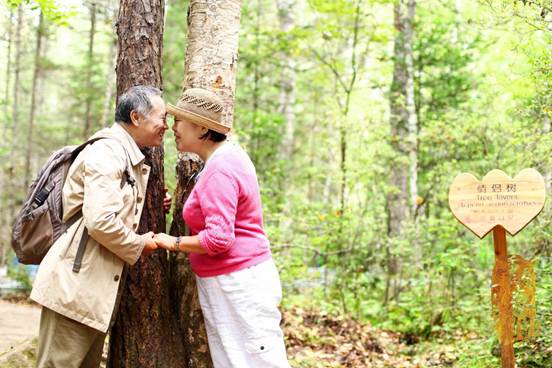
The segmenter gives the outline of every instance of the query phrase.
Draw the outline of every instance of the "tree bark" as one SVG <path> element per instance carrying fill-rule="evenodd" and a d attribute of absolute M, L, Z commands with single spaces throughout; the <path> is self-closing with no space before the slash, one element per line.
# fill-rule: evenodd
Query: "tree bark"
<path fill-rule="evenodd" d="M 280 151 L 281 155 L 284 160 L 290 160 L 293 152 L 295 116 L 293 109 L 295 102 L 295 66 L 294 59 L 287 50 L 280 52 L 280 57 L 282 64 L 282 69 L 280 82 L 279 111 L 284 118 L 285 125 L 284 134 Z M 294 6 L 294 0 L 277 0 L 278 16 L 280 26 L 280 30 L 286 38 L 294 26 L 294 16 L 293 12 Z"/>
<path fill-rule="evenodd" d="M 170 305 L 169 292 L 170 287 L 168 258 L 166 251 L 158 250 L 148 257 L 140 259 L 134 266 L 129 268 L 116 321 L 111 332 L 108 367 L 186 367 L 183 357 L 184 350 L 174 329 L 177 325 L 176 310 Z M 163 32 L 164 0 L 121 0 L 118 18 L 117 29 L 119 51 L 117 62 L 117 97 L 129 87 L 140 84 L 161 87 L 162 83 L 161 70 L 161 59 Z M 165 220 L 162 206 L 164 195 L 163 148 L 145 149 L 146 163 L 151 166 L 144 209 L 139 228 L 140 233 L 165 231 Z"/>
<path fill-rule="evenodd" d="M 18 185 L 16 181 L 16 167 L 18 166 L 17 159 L 18 156 L 16 152 L 17 151 L 18 141 L 17 136 L 19 121 L 19 99 L 21 63 L 21 56 L 22 52 L 21 43 L 21 34 L 23 26 L 23 9 L 22 5 L 19 5 L 17 13 L 17 21 L 15 39 L 15 52 L 14 75 L 12 114 L 11 141 L 8 169 L 9 186 L 11 189 L 11 193 L 16 193 Z M 15 195 L 12 195 L 9 201 L 10 205 L 9 215 L 9 219 L 15 218 L 17 199 Z"/>
<path fill-rule="evenodd" d="M 391 145 L 395 153 L 390 178 L 391 189 L 388 195 L 389 233 L 390 238 L 398 238 L 404 236 L 404 227 L 414 212 L 416 204 L 417 190 L 417 119 L 414 98 L 413 67 L 412 48 L 415 0 L 396 0 L 394 7 L 394 23 L 396 34 L 394 49 L 394 67 L 390 98 L 390 129 Z M 390 280 L 400 275 L 400 259 L 387 250 L 388 277 L 385 303 L 389 297 L 389 287 L 393 288 L 392 296 L 397 297 L 400 290 L 400 279 Z"/>
<path fill-rule="evenodd" d="M 94 66 L 94 43 L 96 23 L 96 5 L 93 1 L 90 5 L 90 26 L 87 58 L 86 85 L 85 117 L 85 122 L 83 132 L 83 136 L 85 140 L 89 137 L 91 125 L 91 106 L 93 97 L 92 88 L 92 70 Z"/>
<path fill-rule="evenodd" d="M 225 108 L 223 119 L 228 122 L 233 120 L 234 102 L 241 4 L 240 0 L 192 0 L 189 5 L 188 14 L 188 29 L 183 90 L 194 87 L 198 87 L 212 90 L 224 100 Z M 186 254 L 179 254 L 171 257 L 171 266 L 173 298 L 178 306 L 178 315 L 181 338 L 185 347 L 185 360 L 190 368 L 207 368 L 212 367 L 202 315 L 194 275 L 191 271 Z M 196 156 L 182 155 L 177 164 L 177 188 L 174 196 L 176 203 L 170 234 L 187 234 L 188 231 L 182 219 L 182 207 L 194 184 L 190 177 L 201 168 L 202 164 Z"/>
<path fill-rule="evenodd" d="M 208 368 L 212 367 L 202 311 L 200 306 L 194 273 L 191 270 L 186 252 L 185 253 L 171 254 L 170 262 L 171 284 L 171 297 L 177 307 L 178 325 L 178 331 L 184 347 L 184 354 L 183 359 L 189 368 Z M 174 195 L 175 205 L 170 233 L 175 236 L 182 235 L 189 235 L 189 230 L 183 220 L 182 213 L 184 204 L 193 187 L 194 183 L 191 179 L 202 167 L 202 162 L 188 154 L 184 154 L 179 159 L 176 167 L 177 181 L 177 187 Z"/>
<path fill-rule="evenodd" d="M 549 193 L 552 188 L 551 189 L 552 179 L 552 172 L 548 165 L 543 165 L 544 167 L 542 168 L 545 185 L 546 192 Z M 547 136 L 549 135 L 551 131 L 552 123 L 551 119 L 545 114 L 543 117 L 543 126 L 542 133 L 543 131 L 543 136 Z"/>
<path fill-rule="evenodd" d="M 284 162 L 286 166 L 284 170 L 288 175 L 285 180 L 280 180 L 279 186 L 279 190 L 287 194 L 289 186 L 284 183 L 291 181 L 293 172 L 291 165 L 291 159 L 294 149 L 294 141 L 295 115 L 293 110 L 295 103 L 295 84 L 296 80 L 294 59 L 288 50 L 285 49 L 279 53 L 279 58 L 282 66 L 279 84 L 280 84 L 279 103 L 278 112 L 283 116 L 284 120 L 283 138 L 280 147 L 279 153 L 280 159 Z M 294 0 L 278 0 L 276 5 L 278 9 L 278 16 L 282 37 L 289 39 L 294 26 Z M 292 218 L 291 214 L 292 206 L 290 195 L 284 195 L 283 216 L 281 223 L 281 230 L 283 234 L 290 234 L 290 230 L 292 223 Z M 292 240 L 286 238 L 286 242 Z"/>
<path fill-rule="evenodd" d="M 240 20 L 241 0 L 228 0 L 222 1 L 204 0 L 202 1 L 190 1 L 188 23 L 188 43 L 185 64 L 185 79 L 182 90 L 189 88 L 196 87 L 208 88 L 214 91 L 223 99 L 225 106 L 224 121 L 232 121 L 234 112 L 234 99 L 238 50 L 238 41 Z"/>
<path fill-rule="evenodd" d="M 17 15 L 17 22 L 15 40 L 15 53 L 14 76 L 13 94 L 12 115 L 12 126 L 11 130 L 12 136 L 10 160 L 11 170 L 15 170 L 15 153 L 17 145 L 17 129 L 19 122 L 19 96 L 20 82 L 21 60 L 21 33 L 23 25 L 23 10 L 22 5 L 19 5 Z"/>
<path fill-rule="evenodd" d="M 109 117 L 113 117 L 113 113 L 111 107 L 111 103 L 113 96 L 113 92 L 115 73 L 116 64 L 117 60 L 116 47 L 116 40 L 110 44 L 109 56 L 110 58 L 109 63 L 109 67 L 106 85 L 105 86 L 103 109 L 100 126 L 105 127 L 109 124 Z"/>
<path fill-rule="evenodd" d="M 4 101 L 5 117 L 7 118 L 9 115 L 9 98 L 10 92 L 11 70 L 11 53 L 12 49 L 13 15 L 13 9 L 10 7 L 7 36 L 7 40 L 8 44 L 6 62 L 6 75 L 5 94 Z M 8 121 L 5 122 L 3 129 L 3 138 L 2 146 L 7 145 L 8 139 Z"/>
<path fill-rule="evenodd" d="M 35 56 L 33 76 L 31 91 L 31 99 L 29 125 L 27 136 L 27 148 L 25 156 L 25 174 L 24 189 L 29 187 L 31 175 L 31 158 L 33 150 L 33 144 L 32 144 L 35 121 L 36 104 L 37 96 L 37 90 L 38 80 L 41 74 L 41 70 L 42 40 L 44 32 L 44 17 L 42 11 L 40 11 L 39 18 L 39 22 L 36 33 L 36 37 Z"/>
<path fill-rule="evenodd" d="M 9 107 L 11 79 L 11 63 L 12 55 L 13 33 L 13 10 L 10 6 L 8 22 L 7 39 L 8 44 L 6 62 L 6 78 L 4 104 L 5 122 L 2 123 L 3 139 L 0 145 L 3 149 L 7 149 L 11 142 L 9 138 L 9 133 L 11 128 L 9 118 L 10 114 Z M 7 241 L 4 243 L 0 243 L 0 265 L 7 264 L 6 255 L 10 248 Z M 1 228 L 7 230 L 11 221 L 11 211 L 3 211 L 2 215 L 0 216 Z M 4 168 L 2 165 L 2 175 L 0 175 L 0 184 L 2 188 L 9 188 L 10 183 L 8 175 L 4 175 Z M 0 204 L 3 208 L 10 208 L 10 199 L 5 199 L 3 195 Z"/>

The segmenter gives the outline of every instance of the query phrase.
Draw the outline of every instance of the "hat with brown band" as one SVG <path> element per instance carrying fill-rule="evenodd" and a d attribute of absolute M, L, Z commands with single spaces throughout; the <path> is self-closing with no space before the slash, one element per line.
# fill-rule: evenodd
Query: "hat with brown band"
<path fill-rule="evenodd" d="M 186 89 L 176 105 L 166 104 L 167 112 L 177 118 L 184 119 L 196 124 L 226 135 L 232 129 L 232 122 L 227 123 L 223 122 L 222 116 L 223 108 L 223 101 L 213 92 L 200 88 Z"/>

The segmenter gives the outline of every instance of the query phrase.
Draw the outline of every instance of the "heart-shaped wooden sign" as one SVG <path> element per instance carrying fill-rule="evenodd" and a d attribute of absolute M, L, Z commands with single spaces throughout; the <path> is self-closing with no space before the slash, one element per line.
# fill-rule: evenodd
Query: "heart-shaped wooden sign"
<path fill-rule="evenodd" d="M 452 182 L 449 192 L 449 205 L 455 217 L 464 225 L 478 236 L 482 238 L 496 226 L 500 225 L 513 236 L 521 230 L 539 214 L 544 207 L 545 197 L 545 185 L 543 177 L 535 169 L 524 169 L 513 179 L 500 170 L 492 170 L 480 181 L 470 173 L 461 173 Z"/>

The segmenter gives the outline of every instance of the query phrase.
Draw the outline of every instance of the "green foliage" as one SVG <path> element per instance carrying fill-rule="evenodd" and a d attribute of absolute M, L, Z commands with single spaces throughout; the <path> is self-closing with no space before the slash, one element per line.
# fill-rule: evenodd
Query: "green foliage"
<path fill-rule="evenodd" d="M 46 18 L 46 19 L 59 26 L 69 26 L 70 18 L 76 15 L 76 11 L 72 10 L 61 9 L 59 4 L 58 4 L 53 0 L 5 0 L 10 7 L 15 8 L 24 4 L 28 4 L 32 10 L 40 9 Z"/>
<path fill-rule="evenodd" d="M 22 290 L 27 293 L 30 293 L 32 286 L 32 281 L 25 266 L 20 264 L 14 265 L 10 263 L 8 266 L 8 277 L 17 282 Z"/>

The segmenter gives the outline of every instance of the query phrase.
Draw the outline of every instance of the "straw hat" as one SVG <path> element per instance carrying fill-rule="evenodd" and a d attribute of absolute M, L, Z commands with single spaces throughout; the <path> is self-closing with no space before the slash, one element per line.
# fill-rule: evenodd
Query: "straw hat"
<path fill-rule="evenodd" d="M 222 119 L 223 106 L 223 102 L 214 92 L 200 88 L 192 88 L 185 91 L 175 106 L 171 104 L 166 104 L 167 112 L 177 118 L 184 119 L 196 124 L 226 135 L 232 129 L 232 122 L 224 123 Z"/>

